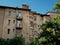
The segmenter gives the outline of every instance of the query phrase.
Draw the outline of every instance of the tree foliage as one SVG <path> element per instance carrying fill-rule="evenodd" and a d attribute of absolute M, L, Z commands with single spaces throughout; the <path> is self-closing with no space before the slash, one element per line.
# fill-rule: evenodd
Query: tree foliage
<path fill-rule="evenodd" d="M 57 12 L 60 12 L 60 1 L 58 1 L 55 5 L 53 9 Z"/>
<path fill-rule="evenodd" d="M 55 43 L 58 44 L 59 39 L 57 38 L 60 38 L 60 15 L 56 15 L 58 16 L 55 16 L 53 20 L 47 22 L 41 25 L 41 30 L 42 28 L 43 32 L 41 32 L 39 37 L 41 38 L 39 39 L 44 38 L 44 41 L 39 40 L 42 42 L 41 43 L 45 44 L 46 43 L 48 45 L 50 42 L 50 45 L 53 44 L 55 45 Z M 52 42 L 53 42 L 53 43 L 52 44 Z"/>
<path fill-rule="evenodd" d="M 11 39 L 6 39 L 0 38 L 0 45 L 25 45 L 25 39 L 21 36 L 19 37 L 15 37 Z"/>

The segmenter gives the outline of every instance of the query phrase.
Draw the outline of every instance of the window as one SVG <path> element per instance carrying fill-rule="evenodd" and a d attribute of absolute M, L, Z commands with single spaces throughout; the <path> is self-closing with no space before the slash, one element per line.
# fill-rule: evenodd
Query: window
<path fill-rule="evenodd" d="M 37 35 L 37 33 L 38 32 L 34 31 L 34 35 Z"/>
<path fill-rule="evenodd" d="M 17 16 L 18 18 L 22 18 L 22 15 L 19 11 Z"/>
<path fill-rule="evenodd" d="M 34 21 L 36 21 L 36 16 L 34 16 Z"/>
<path fill-rule="evenodd" d="M 12 20 L 8 20 L 8 25 L 10 25 L 10 21 Z"/>
<path fill-rule="evenodd" d="M 30 21 L 30 26 L 33 27 L 33 23 L 34 22 Z"/>
<path fill-rule="evenodd" d="M 37 26 L 40 27 L 40 25 Z"/>
<path fill-rule="evenodd" d="M 44 20 L 43 21 L 43 16 L 40 17 L 41 24 L 42 24 Z"/>
<path fill-rule="evenodd" d="M 15 23 L 15 20 L 13 20 L 13 23 Z"/>
<path fill-rule="evenodd" d="M 30 15 L 29 18 L 33 19 L 32 15 L 31 17 Z"/>
<path fill-rule="evenodd" d="M 37 26 L 36 22 L 35 24 L 34 22 L 34 28 L 38 27 Z"/>
<path fill-rule="evenodd" d="M 10 29 L 8 29 L 7 34 L 10 34 Z"/>
<path fill-rule="evenodd" d="M 16 29 L 13 29 L 13 33 L 14 31 Z"/>
<path fill-rule="evenodd" d="M 19 11 L 18 14 L 19 18 L 21 15 L 21 13 Z"/>
<path fill-rule="evenodd" d="M 38 37 L 38 34 L 35 30 L 34 32 L 34 36 L 37 37 Z"/>
<path fill-rule="evenodd" d="M 16 11 L 13 11 L 13 13 L 16 13 Z"/>
<path fill-rule="evenodd" d="M 28 35 L 30 33 L 27 32 L 26 34 Z"/>
<path fill-rule="evenodd" d="M 9 11 L 9 17 L 11 15 L 11 11 Z"/>
<path fill-rule="evenodd" d="M 9 38 L 6 39 L 9 40 Z"/>
<path fill-rule="evenodd" d="M 43 21 L 43 17 L 41 17 L 40 20 Z"/>
<path fill-rule="evenodd" d="M 20 33 L 23 31 L 19 29 L 18 29 L 16 32 L 18 37 L 19 36 L 23 33 Z"/>

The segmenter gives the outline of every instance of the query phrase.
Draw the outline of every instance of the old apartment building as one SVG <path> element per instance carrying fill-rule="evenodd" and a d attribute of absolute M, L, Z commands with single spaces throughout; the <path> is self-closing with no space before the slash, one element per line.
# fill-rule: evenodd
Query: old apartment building
<path fill-rule="evenodd" d="M 52 12 L 48 12 L 45 16 L 45 13 L 44 15 L 42 14 L 36 13 L 38 12 L 30 11 L 32 10 L 28 8 L 30 7 L 28 6 L 24 4 L 23 3 L 22 8 L 15 7 L 1 6 L 0 7 L 0 37 L 7 39 L 12 38 L 16 36 L 24 35 L 23 36 L 25 37 L 26 41 L 30 40 L 36 37 L 37 37 L 37 36 L 40 31 L 39 28 L 41 24 L 42 26 L 42 22 L 43 24 L 44 22 L 50 20 L 48 19 L 52 19 L 50 18 L 53 14 L 53 13 Z M 56 14 L 54 12 L 54 14 L 54 15 Z"/>

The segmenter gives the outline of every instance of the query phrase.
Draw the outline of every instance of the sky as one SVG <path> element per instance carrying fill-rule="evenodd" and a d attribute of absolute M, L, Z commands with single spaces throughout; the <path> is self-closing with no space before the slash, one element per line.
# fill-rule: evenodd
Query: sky
<path fill-rule="evenodd" d="M 48 12 L 48 11 L 52 11 L 54 5 L 56 4 L 57 0 L 0 0 L 0 5 L 5 6 L 17 7 L 21 8 L 22 6 L 22 4 L 24 4 L 28 5 L 31 10 L 39 13 L 44 14 Z"/>

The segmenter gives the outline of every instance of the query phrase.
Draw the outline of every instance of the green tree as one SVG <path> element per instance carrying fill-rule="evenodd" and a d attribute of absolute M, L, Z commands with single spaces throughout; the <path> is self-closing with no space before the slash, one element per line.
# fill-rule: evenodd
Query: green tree
<path fill-rule="evenodd" d="M 21 35 L 20 37 L 16 37 L 12 39 L 10 39 L 10 45 L 25 45 L 25 40 Z"/>
<path fill-rule="evenodd" d="M 43 32 L 41 32 L 39 37 L 40 39 L 41 44 L 46 45 L 48 45 L 50 43 L 51 44 L 53 40 L 52 29 L 53 25 L 52 21 L 50 21 L 45 23 L 41 26 L 41 30 L 42 28 Z"/>
<path fill-rule="evenodd" d="M 4 45 L 5 44 L 5 40 L 2 38 L 0 38 L 0 45 Z"/>
<path fill-rule="evenodd" d="M 39 40 L 39 38 L 34 38 L 36 39 L 31 40 L 29 44 L 27 45 L 40 45 Z"/>
<path fill-rule="evenodd" d="M 23 36 L 19 36 L 21 37 L 15 37 L 11 39 L 6 39 L 0 38 L 0 45 L 25 45 L 25 38 L 24 40 Z"/>
<path fill-rule="evenodd" d="M 51 44 L 55 45 L 55 42 L 57 45 L 60 40 L 57 39 L 60 38 L 60 15 L 58 15 L 54 17 L 54 19 L 43 24 L 42 24 L 41 28 L 43 31 L 44 32 L 40 33 L 40 39 L 44 38 L 43 41 L 40 42 L 44 44 L 46 43 L 47 44 L 53 45 Z M 53 42 L 53 43 L 52 44 L 52 42 Z"/>
<path fill-rule="evenodd" d="M 60 1 L 58 1 L 55 5 L 53 9 L 55 10 L 53 11 L 60 12 Z"/>

